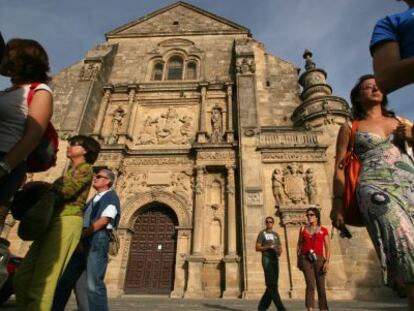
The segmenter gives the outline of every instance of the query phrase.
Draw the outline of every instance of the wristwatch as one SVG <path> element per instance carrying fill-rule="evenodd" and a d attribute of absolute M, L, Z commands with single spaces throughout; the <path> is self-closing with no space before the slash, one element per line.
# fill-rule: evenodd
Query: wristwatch
<path fill-rule="evenodd" d="M 10 165 L 6 162 L 4 161 L 0 161 L 0 168 L 1 168 L 7 172 L 7 174 L 10 174 L 11 170 L 11 169 Z"/>

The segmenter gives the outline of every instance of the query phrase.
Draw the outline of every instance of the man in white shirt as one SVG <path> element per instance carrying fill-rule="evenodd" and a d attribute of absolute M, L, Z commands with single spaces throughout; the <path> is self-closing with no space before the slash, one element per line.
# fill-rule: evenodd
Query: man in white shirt
<path fill-rule="evenodd" d="M 97 193 L 86 205 L 84 213 L 84 227 L 82 235 L 82 247 L 86 247 L 87 251 L 82 254 L 77 253 L 71 259 L 57 287 L 54 300 L 53 311 L 63 310 L 70 295 L 71 290 L 86 267 L 87 281 L 87 294 L 89 310 L 98 311 L 108 311 L 108 307 L 106 287 L 104 281 L 108 261 L 109 231 L 117 228 L 120 217 L 120 206 L 119 199 L 112 187 L 115 177 L 112 171 L 105 169 L 101 169 L 94 177 L 93 182 L 93 186 Z"/>

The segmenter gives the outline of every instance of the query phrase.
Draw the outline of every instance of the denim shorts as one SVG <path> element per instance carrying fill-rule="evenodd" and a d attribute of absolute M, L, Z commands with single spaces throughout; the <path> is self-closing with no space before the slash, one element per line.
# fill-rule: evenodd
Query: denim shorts
<path fill-rule="evenodd" d="M 6 204 L 13 196 L 22 185 L 25 178 L 27 168 L 26 161 L 23 161 L 13 169 L 10 174 L 7 175 L 0 179 L 0 205 Z M 6 153 L 4 152 L 0 152 L 0 160 Z"/>

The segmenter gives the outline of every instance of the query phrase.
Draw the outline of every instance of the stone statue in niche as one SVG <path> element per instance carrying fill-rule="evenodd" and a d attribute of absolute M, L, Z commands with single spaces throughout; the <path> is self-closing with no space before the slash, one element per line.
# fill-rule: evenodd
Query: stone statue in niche
<path fill-rule="evenodd" d="M 306 172 L 304 177 L 306 186 L 305 187 L 305 191 L 307 195 L 309 204 L 315 204 L 315 200 L 317 192 L 316 187 L 316 182 L 315 182 L 313 170 L 310 167 Z"/>
<path fill-rule="evenodd" d="M 273 171 L 272 178 L 272 187 L 274 198 L 275 198 L 276 206 L 279 207 L 285 204 L 285 203 L 284 181 L 282 173 L 280 169 L 276 169 Z"/>
<path fill-rule="evenodd" d="M 126 114 L 124 110 L 120 107 L 118 107 L 112 114 L 112 121 L 111 119 L 112 129 L 111 134 L 108 136 L 105 142 L 108 144 L 114 144 L 118 142 L 119 134 L 121 128 L 123 123 L 123 119 Z"/>
<path fill-rule="evenodd" d="M 288 198 L 292 203 L 297 204 L 305 203 L 306 201 L 305 186 L 303 174 L 303 165 L 295 163 L 290 163 L 284 168 L 283 173 L 284 186 L 284 190 Z"/>
<path fill-rule="evenodd" d="M 222 142 L 223 138 L 222 121 L 222 112 L 220 108 L 216 107 L 214 107 L 211 112 L 211 126 L 212 132 L 210 137 L 210 141 L 213 143 L 218 143 Z"/>
<path fill-rule="evenodd" d="M 150 116 L 146 117 L 144 124 L 138 137 L 135 145 L 155 144 L 159 144 L 163 145 L 168 144 L 186 144 L 191 143 L 193 132 L 192 117 L 186 115 L 180 117 L 176 110 L 171 107 L 164 113 L 163 113 L 158 117 L 154 118 Z"/>

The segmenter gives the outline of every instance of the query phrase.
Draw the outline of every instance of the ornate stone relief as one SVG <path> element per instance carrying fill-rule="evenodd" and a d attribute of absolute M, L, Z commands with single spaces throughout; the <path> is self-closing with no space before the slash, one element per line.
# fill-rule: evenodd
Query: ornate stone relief
<path fill-rule="evenodd" d="M 235 155 L 234 151 L 202 151 L 204 152 L 199 152 L 197 155 L 197 159 L 200 160 L 235 160 Z"/>
<path fill-rule="evenodd" d="M 272 189 L 276 205 L 278 208 L 291 205 L 298 206 L 308 205 L 309 204 L 314 205 L 317 192 L 316 184 L 313 171 L 311 168 L 307 169 L 304 173 L 303 164 L 291 163 L 284 166 L 283 169 L 278 168 L 274 169 L 272 176 Z"/>
<path fill-rule="evenodd" d="M 156 171 L 127 171 L 129 172 L 120 171 L 117 186 L 117 191 L 124 200 L 132 194 L 148 191 L 154 189 L 161 189 L 178 195 L 188 202 L 192 201 L 192 196 L 193 188 L 192 190 L 193 181 L 192 172 L 188 171 L 171 172 L 167 171 L 160 172 Z"/>
<path fill-rule="evenodd" d="M 186 198 L 186 199 L 190 199 L 192 195 L 193 187 L 193 177 L 191 172 L 183 171 L 175 173 L 172 173 L 171 179 L 172 181 L 171 188 L 172 186 L 172 192 L 182 196 Z"/>
<path fill-rule="evenodd" d="M 161 158 L 155 157 L 149 157 L 145 158 L 128 158 L 124 160 L 124 165 L 129 166 L 149 166 L 170 165 L 193 165 L 193 161 L 187 158 L 179 157 L 165 157 Z"/>
<path fill-rule="evenodd" d="M 95 78 L 99 71 L 101 67 L 101 63 L 97 62 L 87 62 L 89 63 L 85 63 L 81 69 L 79 77 L 80 82 L 81 81 L 89 81 Z"/>
<path fill-rule="evenodd" d="M 160 145 L 175 144 L 175 145 L 188 144 L 192 142 L 194 134 L 193 123 L 192 117 L 187 115 L 181 116 L 177 113 L 176 109 L 169 107 L 167 111 L 158 117 L 153 118 L 152 116 L 148 115 L 146 117 L 140 133 L 137 138 L 136 145 L 151 145 L 156 144 Z"/>
<path fill-rule="evenodd" d="M 284 150 L 276 152 L 262 152 L 262 162 L 266 163 L 289 162 L 326 162 L 327 158 L 325 150 L 315 150 L 307 150 L 299 151 L 301 150 L 290 151 Z"/>
<path fill-rule="evenodd" d="M 236 72 L 242 74 L 251 74 L 255 73 L 256 68 L 254 58 L 250 57 L 246 57 L 242 58 L 238 58 L 236 62 Z"/>
<path fill-rule="evenodd" d="M 303 208 L 280 208 L 278 212 L 280 216 L 282 225 L 287 226 L 301 226 L 306 224 L 307 222 L 305 215 L 305 209 Z M 314 206 L 312 206 L 316 208 L 318 207 Z"/>

